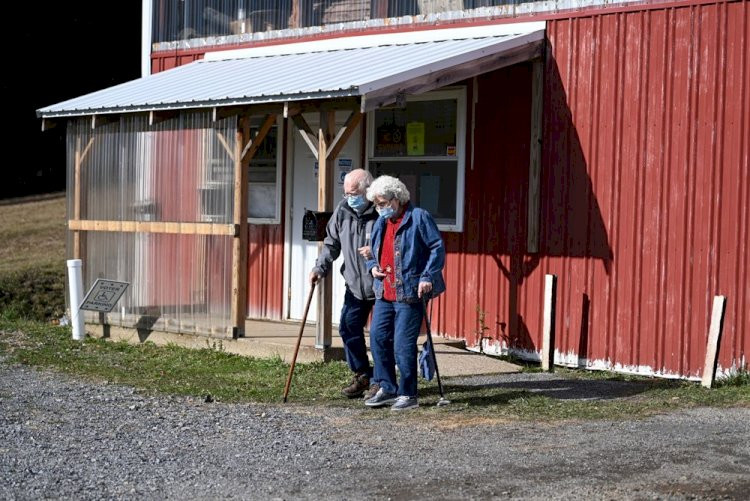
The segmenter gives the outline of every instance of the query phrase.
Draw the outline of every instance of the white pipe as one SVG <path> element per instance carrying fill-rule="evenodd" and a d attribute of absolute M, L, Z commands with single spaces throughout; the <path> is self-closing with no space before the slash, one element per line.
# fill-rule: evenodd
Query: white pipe
<path fill-rule="evenodd" d="M 84 317 L 80 312 L 79 307 L 83 299 L 82 261 L 78 259 L 67 260 L 69 286 L 70 306 L 72 331 L 74 340 L 85 340 Z"/>

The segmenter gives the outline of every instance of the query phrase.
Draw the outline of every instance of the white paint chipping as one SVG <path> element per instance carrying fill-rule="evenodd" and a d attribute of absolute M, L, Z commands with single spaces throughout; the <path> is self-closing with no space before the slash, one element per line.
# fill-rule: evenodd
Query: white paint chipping
<path fill-rule="evenodd" d="M 574 351 L 562 352 L 555 350 L 554 359 L 554 364 L 559 366 L 598 371 L 603 371 L 634 375 L 656 377 L 667 379 L 676 379 L 701 382 L 701 375 L 683 375 L 663 368 L 657 369 L 647 365 L 632 365 L 616 363 L 606 359 L 592 359 L 580 358 Z M 481 346 L 467 347 L 467 350 L 477 353 L 482 353 L 493 356 L 513 356 L 525 361 L 541 363 L 542 357 L 541 351 L 509 348 L 505 341 L 498 342 L 488 339 L 484 339 Z M 740 370 L 748 370 L 748 365 L 745 355 L 740 360 L 733 360 L 731 367 L 716 366 L 716 380 L 737 374 Z"/>

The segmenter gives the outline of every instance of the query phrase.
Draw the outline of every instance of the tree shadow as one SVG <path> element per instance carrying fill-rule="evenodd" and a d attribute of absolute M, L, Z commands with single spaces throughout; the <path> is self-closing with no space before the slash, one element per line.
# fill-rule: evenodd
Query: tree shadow
<path fill-rule="evenodd" d="M 518 381 L 492 382 L 474 384 L 454 383 L 444 383 L 443 387 L 446 398 L 453 402 L 461 402 L 474 406 L 486 406 L 507 403 L 516 398 L 537 395 L 557 400 L 570 401 L 606 401 L 631 397 L 646 392 L 654 386 L 650 382 L 607 380 L 544 378 L 535 377 Z M 430 386 L 419 390 L 420 398 L 433 398 L 439 396 L 439 390 L 437 386 Z"/>
<path fill-rule="evenodd" d="M 473 160 L 467 164 L 466 179 L 466 221 L 464 235 L 444 234 L 448 252 L 486 256 L 478 270 L 480 289 L 475 292 L 461 291 L 477 295 L 478 309 L 495 314 L 495 322 L 480 326 L 479 339 L 472 339 L 472 332 L 464 332 L 468 345 L 481 344 L 485 327 L 490 338 L 502 342 L 512 349 L 538 351 L 535 340 L 539 336 L 531 331 L 520 307 L 524 283 L 534 274 L 534 284 L 540 283 L 539 272 L 546 258 L 579 258 L 601 262 L 605 274 L 610 275 L 614 258 L 606 226 L 589 172 L 586 155 L 574 123 L 565 88 L 556 60 L 548 53 L 544 65 L 544 82 L 541 163 L 538 213 L 530 203 L 530 167 L 533 64 L 528 61 L 478 76 L 475 90 L 470 90 L 470 101 L 477 101 L 469 110 L 469 119 L 476 124 L 469 142 L 473 150 L 467 153 Z M 587 356 L 589 303 L 585 302 L 581 318 L 587 322 L 582 329 L 579 345 L 580 355 Z M 538 219 L 538 244 L 535 250 L 529 245 L 530 220 Z"/>

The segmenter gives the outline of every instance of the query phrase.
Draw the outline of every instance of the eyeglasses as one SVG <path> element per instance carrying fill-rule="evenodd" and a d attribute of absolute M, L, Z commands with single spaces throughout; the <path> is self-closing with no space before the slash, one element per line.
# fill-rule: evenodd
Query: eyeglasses
<path fill-rule="evenodd" d="M 345 198 L 359 196 L 360 194 L 356 192 L 352 193 L 345 192 L 342 196 L 342 198 L 347 199 Z"/>
<path fill-rule="evenodd" d="M 390 200 L 386 200 L 381 202 L 375 203 L 375 206 L 378 208 L 383 208 L 388 206 L 391 205 L 392 199 Z"/>

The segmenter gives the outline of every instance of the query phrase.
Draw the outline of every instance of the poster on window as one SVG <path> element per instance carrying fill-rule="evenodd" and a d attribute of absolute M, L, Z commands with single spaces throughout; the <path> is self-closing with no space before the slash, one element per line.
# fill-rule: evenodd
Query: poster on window
<path fill-rule="evenodd" d="M 410 156 L 420 156 L 424 155 L 425 149 L 425 122 L 409 122 L 406 127 L 407 131 L 407 154 Z"/>

